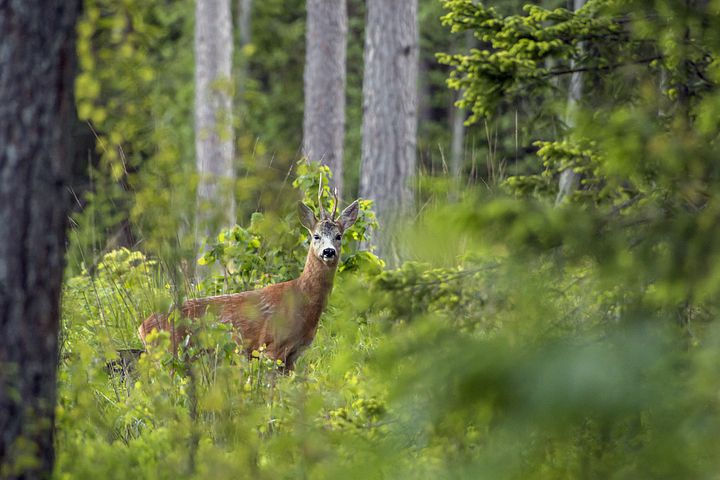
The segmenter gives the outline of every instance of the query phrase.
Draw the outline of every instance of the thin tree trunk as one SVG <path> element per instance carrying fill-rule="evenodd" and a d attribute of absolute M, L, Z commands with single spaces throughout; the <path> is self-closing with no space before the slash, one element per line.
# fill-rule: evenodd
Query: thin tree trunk
<path fill-rule="evenodd" d="M 579 103 L 582 97 L 583 89 L 583 80 L 581 72 L 573 72 L 571 76 L 569 88 L 566 115 L 566 126 L 573 127 L 575 123 L 575 119 Z M 571 169 L 565 169 L 560 176 L 558 193 L 556 199 L 556 204 L 560 204 L 564 198 L 576 191 L 579 186 L 580 180 L 580 176 Z M 586 0 L 572 0 L 573 4 L 573 10 L 577 11 L 585 4 Z M 575 62 L 571 60 L 571 69 L 575 68 Z"/>
<path fill-rule="evenodd" d="M 236 92 L 236 96 L 238 108 L 240 110 L 239 114 L 241 118 L 245 113 L 244 95 L 245 85 L 247 81 L 247 60 L 245 57 L 245 47 L 251 43 L 252 39 L 251 23 L 252 15 L 252 0 L 238 0 L 237 31 L 238 29 L 238 45 L 240 52 L 240 57 L 237 69 Z"/>
<path fill-rule="evenodd" d="M 363 129 L 360 192 L 361 197 L 373 200 L 380 225 L 375 243 L 379 253 L 391 261 L 397 260 L 397 252 L 391 252 L 392 243 L 390 232 L 401 215 L 410 212 L 413 206 L 414 196 L 410 180 L 416 171 L 417 91 L 418 54 L 417 0 L 368 0 L 365 51 L 365 67 L 363 87 Z"/>
<path fill-rule="evenodd" d="M 465 127 L 466 113 L 464 109 L 452 106 L 451 125 L 451 143 L 450 166 L 450 172 L 455 184 L 454 188 L 458 188 L 461 182 L 460 181 L 462 170 L 464 157 Z M 456 101 L 461 94 L 459 93 Z"/>
<path fill-rule="evenodd" d="M 466 131 L 465 122 L 467 118 L 467 112 L 463 109 L 451 105 L 451 109 L 452 113 L 451 118 L 451 142 L 450 171 L 454 181 L 454 188 L 459 191 L 461 184 L 461 177 L 464 164 L 465 154 L 465 137 Z M 465 32 L 464 35 L 463 49 L 468 52 L 475 46 L 476 41 L 471 32 Z M 454 101 L 460 100 L 464 92 L 460 91 L 455 96 Z M 450 198 L 458 198 L 457 192 L 453 192 Z"/>
<path fill-rule="evenodd" d="M 252 9 L 252 0 L 238 0 L 238 19 L 237 26 L 239 33 L 239 46 L 242 48 L 250 43 L 252 39 L 251 29 Z"/>
<path fill-rule="evenodd" d="M 307 0 L 306 55 L 304 78 L 305 98 L 304 113 L 303 152 L 311 160 L 319 160 L 323 164 L 329 166 L 333 174 L 333 184 L 342 193 L 343 181 L 343 152 L 345 117 L 346 56 L 348 23 L 346 0 Z"/>
<path fill-rule="evenodd" d="M 195 129 L 196 163 L 199 179 L 197 194 L 196 238 L 213 234 L 224 224 L 233 224 L 235 220 L 233 187 L 234 173 L 233 163 L 234 151 L 232 116 L 232 29 L 230 0 L 197 0 L 196 5 L 195 42 Z"/>
<path fill-rule="evenodd" d="M 252 42 L 252 14 L 253 0 L 237 0 L 237 23 L 236 27 L 238 38 L 238 49 L 235 84 L 235 136 L 236 140 L 242 139 L 242 134 L 246 129 L 249 113 L 245 97 L 245 86 L 249 82 L 247 46 Z M 237 148 L 235 155 L 234 175 L 238 175 L 242 166 L 246 166 L 252 158 L 252 153 L 243 147 L 243 142 L 237 142 Z"/>
<path fill-rule="evenodd" d="M 70 131 L 74 116 L 75 24 L 80 4 L 79 0 L 12 0 L 0 2 L 0 144 L 0 478 L 50 478 L 54 460 L 53 433 L 58 352 L 59 302 L 64 264 L 67 216 L 70 209 L 68 190 L 74 158 Z M 28 463 L 26 455 L 37 460 Z"/>

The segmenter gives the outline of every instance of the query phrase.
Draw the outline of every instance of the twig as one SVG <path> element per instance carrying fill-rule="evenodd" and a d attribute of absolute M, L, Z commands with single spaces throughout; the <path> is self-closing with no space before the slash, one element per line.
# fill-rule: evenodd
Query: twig
<path fill-rule="evenodd" d="M 631 62 L 623 63 L 617 63 L 604 66 L 586 67 L 570 68 L 566 69 L 549 71 L 541 77 L 549 77 L 584 72 L 605 71 L 632 65 L 646 64 L 656 60 L 664 59 L 664 55 L 657 55 L 652 57 L 646 58 Z"/>

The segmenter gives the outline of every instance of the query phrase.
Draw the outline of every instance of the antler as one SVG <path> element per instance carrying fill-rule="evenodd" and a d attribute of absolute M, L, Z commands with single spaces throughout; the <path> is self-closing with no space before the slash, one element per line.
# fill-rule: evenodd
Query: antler
<path fill-rule="evenodd" d="M 322 201 L 323 181 L 323 177 L 322 172 L 320 172 L 319 177 L 318 201 L 319 208 L 320 210 L 321 220 L 323 220 L 327 218 L 327 214 L 324 208 Z"/>
<path fill-rule="evenodd" d="M 332 214 L 331 218 L 334 222 L 336 219 L 336 215 L 339 201 L 338 200 L 338 192 L 337 187 L 334 187 L 332 194 L 333 192 L 334 205 Z"/>

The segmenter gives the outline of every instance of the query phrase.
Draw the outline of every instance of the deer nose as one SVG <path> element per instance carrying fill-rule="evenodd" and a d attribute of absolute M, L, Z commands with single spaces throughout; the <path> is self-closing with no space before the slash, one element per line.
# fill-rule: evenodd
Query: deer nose
<path fill-rule="evenodd" d="M 325 257 L 331 258 L 335 256 L 337 254 L 336 253 L 335 249 L 331 248 L 325 248 L 322 252 L 322 256 Z"/>

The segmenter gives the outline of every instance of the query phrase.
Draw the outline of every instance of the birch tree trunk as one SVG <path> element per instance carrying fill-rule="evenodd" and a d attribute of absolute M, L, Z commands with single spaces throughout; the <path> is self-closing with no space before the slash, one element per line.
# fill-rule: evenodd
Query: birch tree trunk
<path fill-rule="evenodd" d="M 53 429 L 56 394 L 56 374 L 58 354 L 59 302 L 64 264 L 67 216 L 70 208 L 68 191 L 73 162 L 71 126 L 74 118 L 75 23 L 79 10 L 80 0 L 12 0 L 0 2 L 0 146 L 0 478 L 50 478 L 54 460 Z M 28 463 L 26 455 L 37 461 Z"/>
<path fill-rule="evenodd" d="M 196 165 L 199 178 L 197 192 L 196 239 L 213 234 L 223 225 L 235 223 L 233 186 L 234 180 L 234 147 L 232 119 L 232 28 L 230 0 L 196 0 L 195 44 L 195 131 Z"/>
<path fill-rule="evenodd" d="M 417 92 L 418 51 L 417 0 L 368 0 L 365 51 L 365 66 L 363 88 L 363 128 L 360 191 L 361 197 L 373 200 L 380 226 L 375 239 L 378 255 L 392 256 L 390 231 L 401 215 L 410 211 L 414 201 L 413 189 L 409 182 L 416 169 Z"/>
<path fill-rule="evenodd" d="M 570 127 L 574 126 L 576 113 L 579 103 L 582 97 L 582 72 L 573 72 L 571 76 L 568 94 L 566 117 L 566 125 Z M 558 192 L 555 203 L 560 204 L 564 198 L 576 191 L 579 186 L 580 176 L 571 169 L 565 169 L 560 175 Z M 578 10 L 585 4 L 586 0 L 572 0 L 574 12 Z M 571 69 L 575 67 L 575 62 L 571 61 Z"/>
<path fill-rule="evenodd" d="M 341 193 L 343 185 L 343 152 L 345 117 L 346 55 L 348 25 L 346 0 L 307 0 L 306 55 L 304 75 L 304 87 L 305 91 L 303 149 L 305 156 L 312 160 L 319 160 L 323 164 L 329 166 L 333 174 L 333 184 Z"/>

